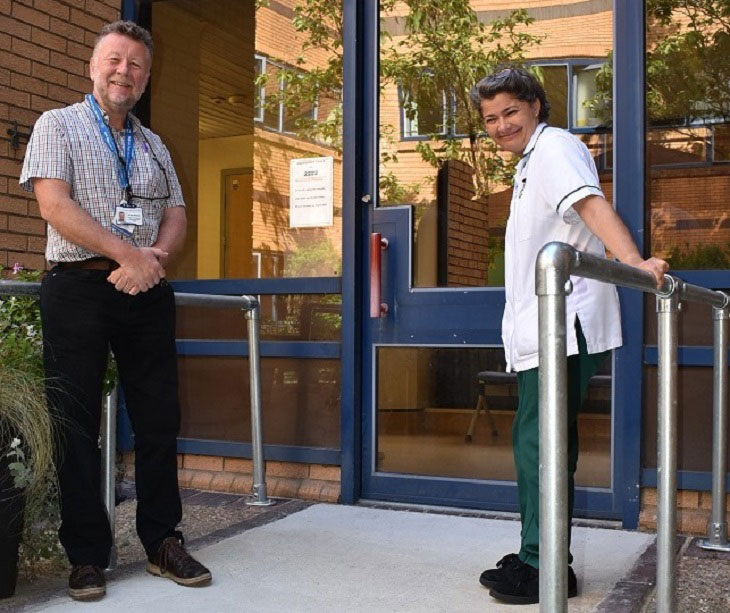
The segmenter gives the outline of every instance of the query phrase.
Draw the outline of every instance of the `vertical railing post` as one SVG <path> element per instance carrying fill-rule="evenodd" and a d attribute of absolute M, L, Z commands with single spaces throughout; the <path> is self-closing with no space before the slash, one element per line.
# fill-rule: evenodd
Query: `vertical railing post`
<path fill-rule="evenodd" d="M 117 412 L 117 388 L 116 386 L 105 396 L 102 408 L 102 420 L 100 432 L 100 438 L 102 461 L 101 482 L 102 496 L 111 530 L 112 543 L 107 570 L 115 570 L 117 563 L 117 553 L 115 539 L 116 477 L 116 434 Z"/>
<path fill-rule="evenodd" d="M 252 297 L 253 304 L 245 310 L 248 332 L 250 399 L 251 409 L 252 444 L 253 481 L 252 495 L 246 504 L 258 506 L 268 506 L 275 503 L 267 497 L 263 448 L 261 400 L 260 343 L 260 308 L 258 302 Z"/>
<path fill-rule="evenodd" d="M 714 338 L 713 427 L 712 497 L 712 514 L 707 538 L 700 541 L 699 546 L 704 549 L 729 552 L 730 548 L 728 541 L 726 514 L 726 487 L 728 430 L 728 362 L 727 358 L 728 348 L 728 324 L 730 316 L 730 307 L 726 306 L 722 308 L 713 308 Z"/>
<path fill-rule="evenodd" d="M 676 584 L 675 561 L 677 465 L 677 364 L 679 299 L 676 292 L 668 297 L 657 296 L 658 338 L 658 460 L 657 557 L 656 600 L 658 613 L 673 613 L 675 609 L 675 592 Z"/>
<path fill-rule="evenodd" d="M 566 293 L 570 292 L 569 269 L 570 263 L 566 251 L 552 250 L 545 247 L 538 256 L 536 275 L 536 291 L 538 299 L 539 361 L 539 422 L 540 496 L 539 520 L 540 536 L 540 571 L 539 594 L 540 611 L 554 613 L 567 612 L 568 541 L 569 519 L 568 515 L 567 404 L 566 311 Z"/>

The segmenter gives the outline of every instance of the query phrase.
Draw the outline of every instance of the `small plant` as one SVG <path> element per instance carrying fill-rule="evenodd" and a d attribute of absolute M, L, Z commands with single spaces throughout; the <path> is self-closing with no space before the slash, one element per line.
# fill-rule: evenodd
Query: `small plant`
<path fill-rule="evenodd" d="M 667 259 L 672 269 L 679 270 L 694 270 L 725 269 L 730 268 L 730 248 L 723 248 L 722 246 L 714 244 L 700 244 L 692 248 L 686 242 L 683 249 L 675 245 L 671 249 Z"/>

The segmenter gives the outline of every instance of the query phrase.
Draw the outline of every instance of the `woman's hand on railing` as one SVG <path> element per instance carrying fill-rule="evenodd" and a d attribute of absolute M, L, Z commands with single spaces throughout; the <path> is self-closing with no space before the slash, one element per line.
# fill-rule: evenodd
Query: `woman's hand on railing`
<path fill-rule="evenodd" d="M 669 264 L 664 260 L 655 257 L 651 257 L 645 260 L 639 260 L 635 262 L 623 262 L 651 273 L 656 279 L 657 288 L 661 288 L 664 281 L 664 275 L 669 269 Z"/>

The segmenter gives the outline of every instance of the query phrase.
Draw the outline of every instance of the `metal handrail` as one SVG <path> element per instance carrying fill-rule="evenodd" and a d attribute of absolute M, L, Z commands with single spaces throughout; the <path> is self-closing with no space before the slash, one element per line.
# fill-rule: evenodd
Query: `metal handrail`
<path fill-rule="evenodd" d="M 552 612 L 567 611 L 568 526 L 567 455 L 567 396 L 566 297 L 572 290 L 571 275 L 589 278 L 655 294 L 657 298 L 659 363 L 658 368 L 658 471 L 657 546 L 657 610 L 661 613 L 673 611 L 675 596 L 674 541 L 676 530 L 677 403 L 677 322 L 682 300 L 709 304 L 714 308 L 715 329 L 713 469 L 713 535 L 726 540 L 724 479 L 727 438 L 718 430 L 727 423 L 727 359 L 728 343 L 727 326 L 730 297 L 725 293 L 689 284 L 674 276 L 665 275 L 663 285 L 658 288 L 653 274 L 630 266 L 579 251 L 564 243 L 552 242 L 544 246 L 538 255 L 535 267 L 539 330 L 540 526 L 540 610 Z"/>
<path fill-rule="evenodd" d="M 275 503 L 267 497 L 263 445 L 261 401 L 260 339 L 260 312 L 259 303 L 256 297 L 248 295 L 234 296 L 175 292 L 175 301 L 178 306 L 212 307 L 219 308 L 239 308 L 244 311 L 247 322 L 249 350 L 249 370 L 252 434 L 252 463 L 253 477 L 252 492 L 246 504 L 258 506 L 267 506 Z M 102 409 L 102 423 L 100 428 L 102 448 L 102 495 L 114 538 L 115 510 L 116 411 L 116 396 L 113 391 L 105 400 Z M 8 280 L 0 280 L 0 295 L 29 296 L 36 296 L 40 294 L 40 283 Z M 116 565 L 116 546 L 113 539 L 108 569 L 113 569 Z"/>

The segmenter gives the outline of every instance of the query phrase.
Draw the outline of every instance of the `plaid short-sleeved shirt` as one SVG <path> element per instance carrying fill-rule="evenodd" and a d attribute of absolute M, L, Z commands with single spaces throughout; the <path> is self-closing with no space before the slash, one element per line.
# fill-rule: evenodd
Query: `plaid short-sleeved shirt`
<path fill-rule="evenodd" d="M 89 103 L 85 101 L 64 108 L 44 112 L 36 123 L 27 147 L 19 186 L 28 191 L 33 191 L 33 178 L 50 178 L 63 180 L 71 185 L 71 198 L 105 228 L 110 229 L 116 206 L 121 202 L 124 191 L 119 182 L 116 157 L 106 145 Z M 156 240 L 164 208 L 184 205 L 182 191 L 168 151 L 158 136 L 141 125 L 137 118 L 130 115 L 134 134 L 134 152 L 130 180 L 133 204 L 143 209 L 144 224 L 134 228 L 134 238 L 139 246 L 151 246 Z M 49 223 L 46 257 L 50 262 L 66 262 L 88 259 L 98 255 L 68 241 Z M 116 130 L 110 127 L 120 152 L 124 152 L 125 130 Z M 129 242 L 129 238 L 115 232 L 116 236 Z"/>

